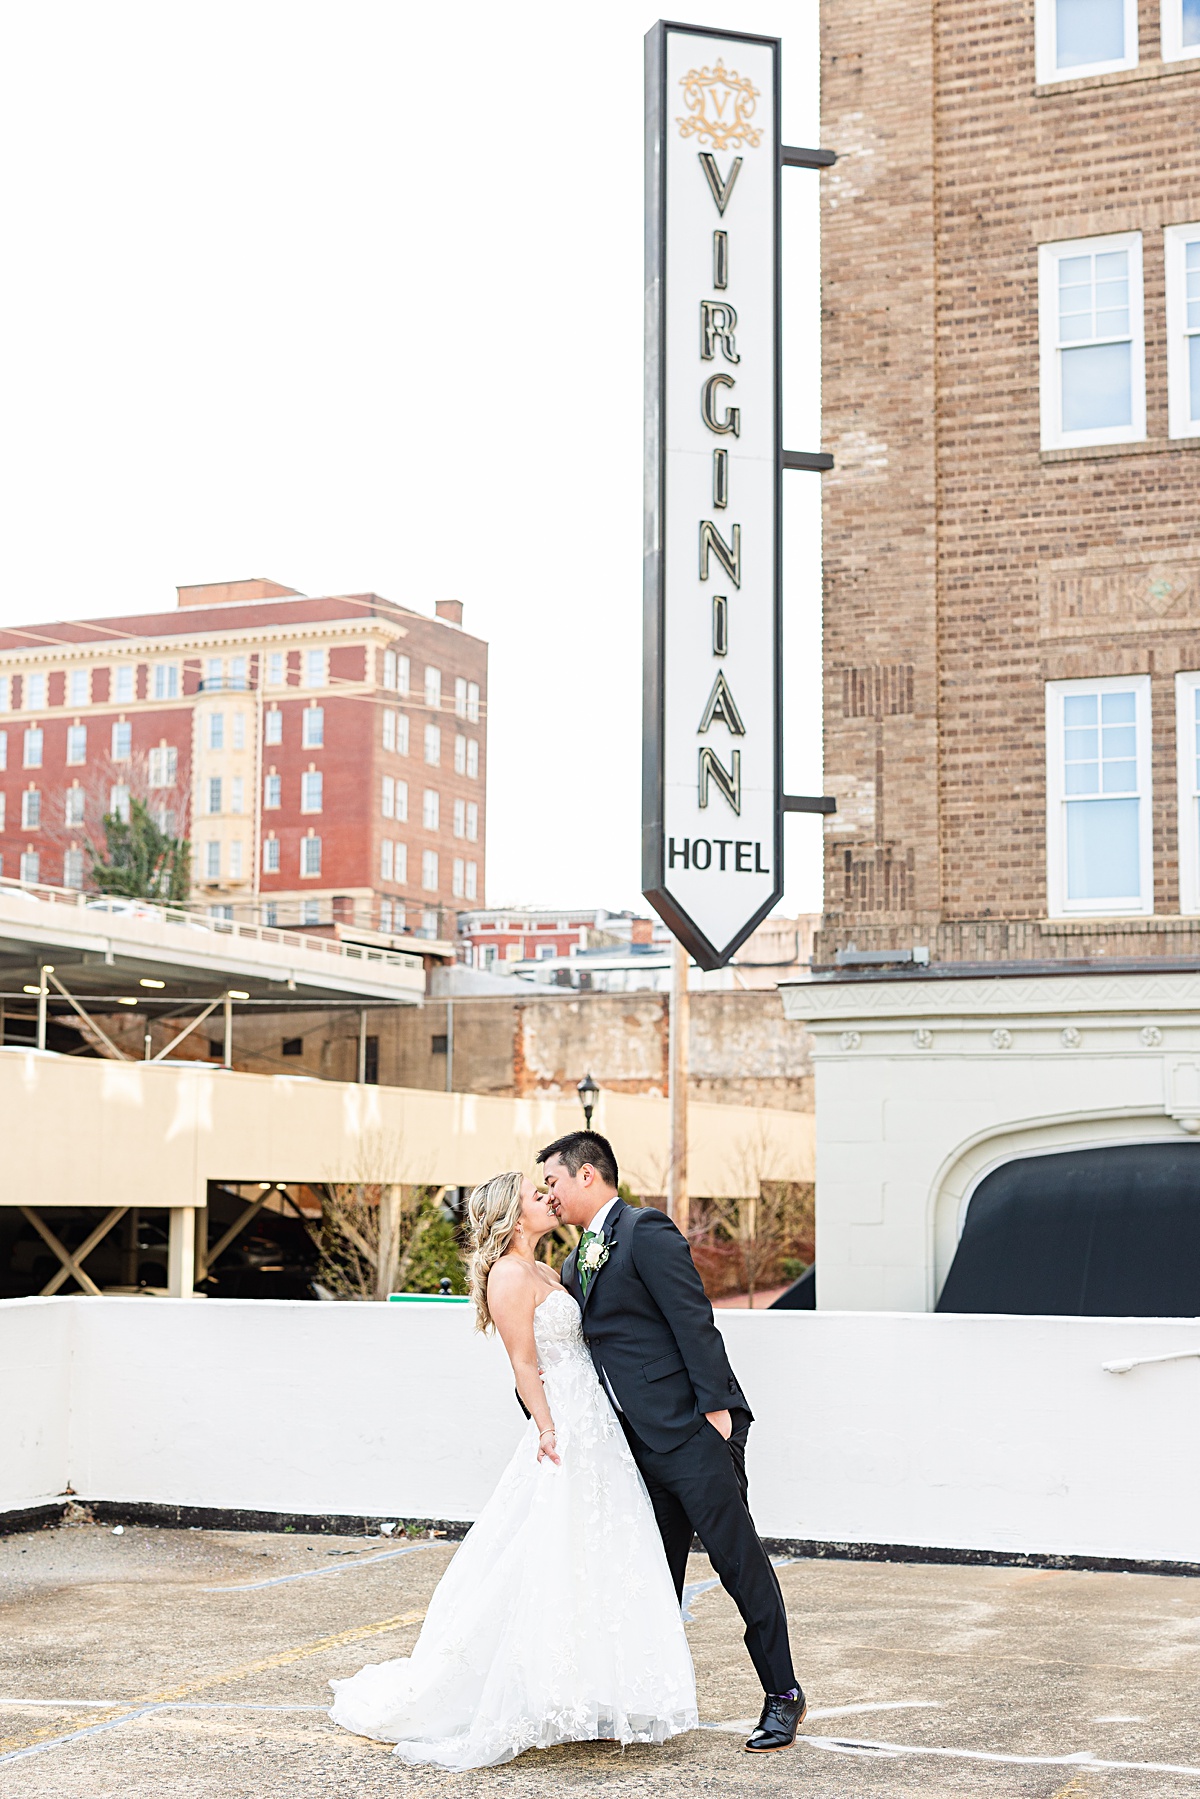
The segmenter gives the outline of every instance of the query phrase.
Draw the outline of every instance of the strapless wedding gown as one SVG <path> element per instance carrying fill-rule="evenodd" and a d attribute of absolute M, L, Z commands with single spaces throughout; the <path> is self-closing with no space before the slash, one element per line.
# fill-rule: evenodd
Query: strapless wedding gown
<path fill-rule="evenodd" d="M 394 1753 L 407 1762 L 461 1770 L 504 1763 L 530 1748 L 584 1740 L 656 1743 L 697 1726 L 694 1674 L 677 1601 L 646 1490 L 582 1338 L 579 1309 L 569 1293 L 555 1291 L 535 1309 L 534 1332 L 545 1390 L 555 1424 L 561 1465 L 537 1461 L 538 1427 L 531 1421 L 498 1486 L 451 1562 L 434 1595 L 412 1656 L 367 1666 L 350 1679 L 332 1682 L 336 1696 L 329 1716 L 355 1734 L 395 1743 Z"/>

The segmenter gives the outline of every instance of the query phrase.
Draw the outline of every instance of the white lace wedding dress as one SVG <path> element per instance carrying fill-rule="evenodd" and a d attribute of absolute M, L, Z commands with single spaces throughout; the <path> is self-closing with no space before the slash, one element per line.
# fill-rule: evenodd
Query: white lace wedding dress
<path fill-rule="evenodd" d="M 578 1306 L 568 1293 L 556 1291 L 535 1310 L 535 1338 L 562 1465 L 537 1461 L 538 1428 L 531 1422 L 492 1496 L 456 1554 L 434 1595 L 412 1656 L 365 1667 L 351 1679 L 331 1682 L 337 1696 L 329 1716 L 354 1733 L 395 1743 L 395 1754 L 408 1762 L 459 1770 L 500 1764 L 531 1748 L 592 1739 L 655 1743 L 697 1726 L 694 1674 L 678 1606 L 647 1493 L 582 1339 Z"/>

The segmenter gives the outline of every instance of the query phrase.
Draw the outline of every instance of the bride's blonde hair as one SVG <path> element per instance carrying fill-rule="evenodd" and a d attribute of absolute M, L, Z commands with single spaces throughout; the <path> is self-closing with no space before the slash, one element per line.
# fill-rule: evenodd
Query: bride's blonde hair
<path fill-rule="evenodd" d="M 476 1329 L 486 1333 L 493 1327 L 487 1300 L 487 1286 L 490 1270 L 511 1244 L 520 1220 L 522 1173 L 510 1171 L 493 1177 L 473 1190 L 468 1201 L 471 1251 L 469 1267 L 469 1285 L 476 1312 Z"/>

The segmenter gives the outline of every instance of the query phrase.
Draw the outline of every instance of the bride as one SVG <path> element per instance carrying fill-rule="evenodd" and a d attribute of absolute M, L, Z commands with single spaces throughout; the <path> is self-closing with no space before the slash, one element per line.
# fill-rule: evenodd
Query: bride
<path fill-rule="evenodd" d="M 529 1748 L 583 1740 L 656 1743 L 697 1726 L 694 1674 L 675 1592 L 645 1486 L 582 1340 L 579 1307 L 549 1266 L 535 1259 L 537 1242 L 559 1223 L 534 1182 L 511 1171 L 475 1189 L 468 1204 L 472 1234 L 471 1289 L 480 1330 L 497 1328 L 510 1357 L 519 1394 L 531 1416 L 520 1445 L 435 1591 L 412 1656 L 367 1666 L 350 1679 L 332 1682 L 336 1695 L 330 1717 L 357 1734 L 395 1743 L 394 1753 L 408 1762 L 461 1770 L 506 1762 Z"/>

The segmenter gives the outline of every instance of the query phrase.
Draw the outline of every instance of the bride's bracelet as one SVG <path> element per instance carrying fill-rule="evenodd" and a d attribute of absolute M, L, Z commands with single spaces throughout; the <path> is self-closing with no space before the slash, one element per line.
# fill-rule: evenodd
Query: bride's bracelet
<path fill-rule="evenodd" d="M 552 1425 L 539 1433 L 539 1440 L 547 1436 L 552 1436 L 556 1435 L 556 1431 Z"/>

